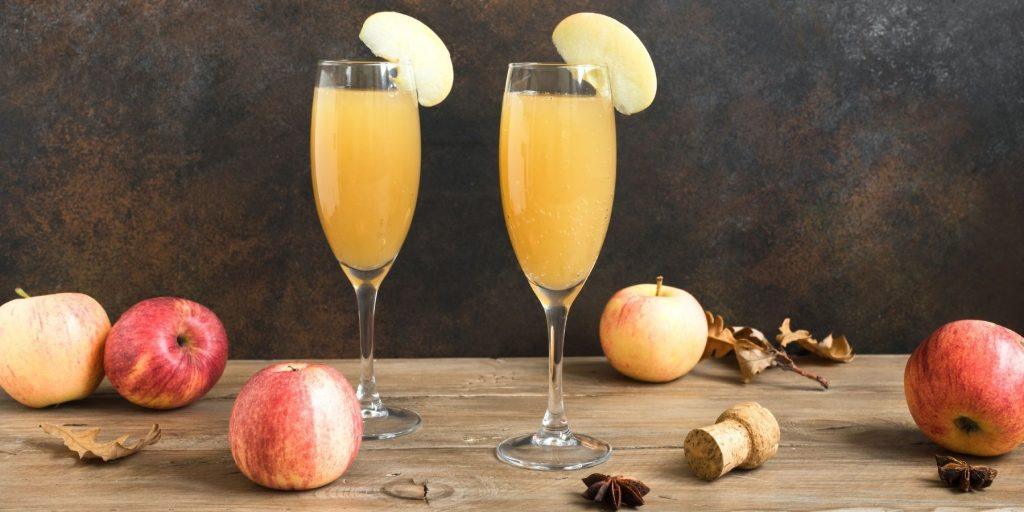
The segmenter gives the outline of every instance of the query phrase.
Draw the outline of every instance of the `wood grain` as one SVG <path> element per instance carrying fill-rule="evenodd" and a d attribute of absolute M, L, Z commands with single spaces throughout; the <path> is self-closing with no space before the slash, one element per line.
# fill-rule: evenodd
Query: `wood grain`
<path fill-rule="evenodd" d="M 27 409 L 0 394 L 0 509 L 156 510 L 294 509 L 301 510 L 588 510 L 593 506 L 579 497 L 587 470 L 562 473 L 532 472 L 503 465 L 493 455 L 494 444 L 508 435 L 535 428 L 543 411 L 545 360 L 531 359 L 467 359 L 381 360 L 378 366 L 382 391 L 392 403 L 413 408 L 423 414 L 424 426 L 417 433 L 397 440 L 366 443 L 353 468 L 341 480 L 314 491 L 291 493 L 264 490 L 239 474 L 227 447 L 227 423 L 233 399 L 246 379 L 268 361 L 232 361 L 220 382 L 202 401 L 180 410 L 163 412 L 140 409 L 119 398 L 106 383 L 89 399 L 42 410 Z M 637 477 L 652 487 L 645 510 L 814 510 L 873 507 L 906 509 L 1015 507 L 1024 504 L 1024 451 L 985 461 L 1001 471 L 991 489 L 967 495 L 940 487 L 931 455 L 942 450 L 923 437 L 914 426 L 902 398 L 902 374 L 906 356 L 861 356 L 853 364 L 816 367 L 833 381 L 833 389 L 821 392 L 814 383 L 784 371 L 770 370 L 751 385 L 742 385 L 734 368 L 720 361 L 705 362 L 683 379 L 665 385 L 646 385 L 620 377 L 600 358 L 567 358 L 566 379 L 568 413 L 575 428 L 611 441 L 615 455 L 597 471 Z M 713 421 L 728 406 L 744 400 L 757 400 L 777 414 L 783 431 L 779 454 L 757 471 L 737 470 L 711 484 L 695 479 L 686 465 L 681 446 L 687 431 Z M 114 463 L 80 462 L 55 439 L 47 438 L 36 426 L 42 422 L 99 426 L 109 433 L 144 432 L 151 422 L 161 423 L 164 439 L 141 453 Z M 358 376 L 356 360 L 330 361 L 353 381 Z M 426 500 L 397 497 L 426 495 Z"/>

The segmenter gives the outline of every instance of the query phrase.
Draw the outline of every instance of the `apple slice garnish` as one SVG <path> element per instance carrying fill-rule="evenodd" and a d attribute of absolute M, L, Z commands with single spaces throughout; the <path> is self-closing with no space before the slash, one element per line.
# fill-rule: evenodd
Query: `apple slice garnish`
<path fill-rule="evenodd" d="M 657 79 L 653 63 L 649 53 L 638 37 L 627 27 L 618 21 L 605 15 L 593 13 L 577 13 L 562 20 L 553 31 L 552 38 L 558 52 L 566 63 L 577 65 L 589 64 L 605 66 L 609 72 L 612 97 L 616 110 L 623 114 L 630 115 L 644 110 L 653 102 L 657 88 Z"/>
<path fill-rule="evenodd" d="M 440 103 L 447 97 L 453 85 L 453 68 L 449 52 L 441 39 L 426 25 L 414 18 L 397 12 L 379 12 L 372 15 L 365 20 L 359 36 L 362 41 L 376 56 L 392 62 L 404 62 L 413 64 L 418 101 L 422 106 L 429 107 Z"/>

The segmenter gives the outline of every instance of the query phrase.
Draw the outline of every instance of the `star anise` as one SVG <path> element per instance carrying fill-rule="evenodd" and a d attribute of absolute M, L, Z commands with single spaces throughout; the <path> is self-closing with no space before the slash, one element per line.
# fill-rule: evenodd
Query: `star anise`
<path fill-rule="evenodd" d="M 985 488 L 991 485 L 998 473 L 996 469 L 985 466 L 973 466 L 962 460 L 947 456 L 935 455 L 939 477 L 947 486 L 958 488 L 964 492 Z"/>
<path fill-rule="evenodd" d="M 644 497 L 651 489 L 640 481 L 619 476 L 610 476 L 598 473 L 594 473 L 583 479 L 583 483 L 587 485 L 587 489 L 583 494 L 584 498 L 599 502 L 604 502 L 617 511 L 623 504 L 635 507 L 644 505 Z"/>

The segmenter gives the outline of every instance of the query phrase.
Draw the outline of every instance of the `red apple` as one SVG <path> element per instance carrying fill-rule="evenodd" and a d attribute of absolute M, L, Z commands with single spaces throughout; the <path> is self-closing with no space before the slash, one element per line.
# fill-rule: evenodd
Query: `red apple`
<path fill-rule="evenodd" d="M 245 476 L 262 486 L 284 490 L 304 490 L 323 486 L 339 478 L 351 465 L 359 450 L 363 429 L 363 425 L 359 402 L 351 386 L 342 374 L 327 365 L 290 362 L 271 365 L 254 375 L 242 388 L 233 406 L 229 428 L 229 439 L 232 455 L 238 467 Z"/>
<path fill-rule="evenodd" d="M 707 322 L 702 308 L 695 298 L 684 290 L 662 285 L 660 276 L 656 284 L 639 284 L 621 290 L 612 296 L 602 314 L 600 322 L 600 340 L 603 351 L 610 364 L 619 372 L 634 379 L 650 382 L 666 382 L 680 377 L 690 371 L 701 359 L 707 340 Z"/>
<path fill-rule="evenodd" d="M 228 339 L 222 323 L 211 310 L 195 302 L 180 298 L 160 297 L 141 301 L 125 312 L 112 327 L 108 336 L 104 356 L 104 365 L 107 377 L 121 396 L 138 405 L 158 409 L 169 409 L 184 406 L 202 397 L 217 383 L 225 368 L 228 352 Z"/>
<path fill-rule="evenodd" d="M 12 300 L 0 306 L 0 385 L 12 398 L 29 407 L 42 407 L 83 398 L 91 394 L 102 381 L 104 342 L 110 328 L 109 318 L 101 305 L 88 295 L 77 293 L 63 293 L 30 297 L 19 289 L 24 298 Z"/>
<path fill-rule="evenodd" d="M 942 326 L 921 343 L 909 358 L 905 371 L 905 396 L 913 419 L 926 436 L 947 449 L 972 455 L 991 456 L 1010 452 L 1024 441 L 1024 338 L 1013 331 L 993 323 L 979 320 L 961 320 Z"/>

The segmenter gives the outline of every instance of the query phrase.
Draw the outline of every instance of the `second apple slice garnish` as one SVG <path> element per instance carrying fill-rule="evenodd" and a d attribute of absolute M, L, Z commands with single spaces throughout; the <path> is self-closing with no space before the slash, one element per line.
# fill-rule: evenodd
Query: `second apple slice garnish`
<path fill-rule="evenodd" d="M 653 62 L 648 51 L 640 40 L 628 27 L 611 17 L 594 13 L 577 13 L 566 18 L 557 25 L 552 35 L 552 39 L 560 56 L 569 64 L 580 65 L 590 64 L 606 66 L 610 77 L 611 94 L 616 110 L 627 115 L 642 111 L 652 103 L 657 91 L 657 80 Z"/>

